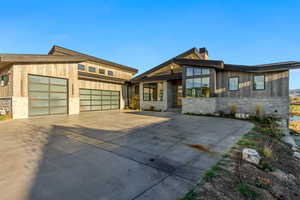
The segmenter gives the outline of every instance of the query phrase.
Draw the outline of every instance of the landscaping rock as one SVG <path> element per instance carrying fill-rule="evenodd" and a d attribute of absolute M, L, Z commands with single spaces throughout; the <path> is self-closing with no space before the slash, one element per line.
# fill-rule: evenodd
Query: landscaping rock
<path fill-rule="evenodd" d="M 288 136 L 284 136 L 281 140 L 286 143 L 291 145 L 293 149 L 297 148 L 298 147 L 293 137 L 289 135 Z"/>
<path fill-rule="evenodd" d="M 245 148 L 244 150 L 243 148 L 242 157 L 243 159 L 251 163 L 258 165 L 260 161 L 261 158 L 259 154 L 255 149 Z"/>
<path fill-rule="evenodd" d="M 294 152 L 293 156 L 298 159 L 300 160 L 300 153 L 298 152 Z"/>

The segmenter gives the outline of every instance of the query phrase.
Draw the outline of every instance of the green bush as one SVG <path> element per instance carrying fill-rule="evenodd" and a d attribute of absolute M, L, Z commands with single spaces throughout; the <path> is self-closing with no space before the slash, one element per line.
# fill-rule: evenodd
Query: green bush
<path fill-rule="evenodd" d="M 248 184 L 241 183 L 243 184 L 238 184 L 236 188 L 237 188 L 237 192 L 238 191 L 246 197 L 252 200 L 256 199 L 258 196 L 258 194 L 254 191 L 251 190 Z"/>

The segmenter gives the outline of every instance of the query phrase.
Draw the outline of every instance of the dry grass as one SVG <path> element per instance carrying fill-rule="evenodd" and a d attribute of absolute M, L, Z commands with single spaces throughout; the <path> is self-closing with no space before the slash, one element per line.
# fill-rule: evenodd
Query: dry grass
<path fill-rule="evenodd" d="M 294 131 L 300 133 L 300 121 L 293 121 L 295 122 L 290 122 L 289 124 L 289 128 Z"/>

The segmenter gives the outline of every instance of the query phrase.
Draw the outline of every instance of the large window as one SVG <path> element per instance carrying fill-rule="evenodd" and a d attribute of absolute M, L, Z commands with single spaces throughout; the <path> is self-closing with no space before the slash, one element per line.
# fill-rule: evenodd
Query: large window
<path fill-rule="evenodd" d="M 143 84 L 143 100 L 146 101 L 163 101 L 163 83 L 147 83 Z"/>
<path fill-rule="evenodd" d="M 205 75 L 209 75 L 210 72 L 208 68 L 196 67 L 187 67 L 186 70 L 186 76 L 190 76 Z"/>
<path fill-rule="evenodd" d="M 256 75 L 254 76 L 254 80 L 253 89 L 256 90 L 264 90 L 265 88 L 265 76 L 263 75 Z"/>
<path fill-rule="evenodd" d="M 186 83 L 185 88 L 186 86 L 186 92 L 185 96 L 190 97 L 201 97 L 205 96 L 206 91 L 209 87 L 209 77 L 199 77 L 195 78 L 192 78 L 186 79 Z"/>
<path fill-rule="evenodd" d="M 108 75 L 111 76 L 115 75 L 114 74 L 113 71 L 108 71 Z"/>
<path fill-rule="evenodd" d="M 105 69 L 101 69 L 100 67 L 99 72 L 99 74 L 105 74 Z"/>
<path fill-rule="evenodd" d="M 229 87 L 229 91 L 237 91 L 239 88 L 239 77 L 230 77 L 229 80 L 228 85 L 229 83 L 228 89 Z"/>

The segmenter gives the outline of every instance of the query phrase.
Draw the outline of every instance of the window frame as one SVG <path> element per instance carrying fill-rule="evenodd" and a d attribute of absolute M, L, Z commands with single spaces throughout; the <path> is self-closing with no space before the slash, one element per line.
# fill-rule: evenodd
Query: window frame
<path fill-rule="evenodd" d="M 114 72 L 110 70 L 108 70 L 107 73 L 107 75 L 112 76 L 114 76 Z"/>
<path fill-rule="evenodd" d="M 203 79 L 208 79 L 208 86 L 205 87 L 211 88 L 210 87 L 210 76 L 206 76 L 208 75 L 204 76 L 198 76 L 190 77 L 185 79 L 185 97 L 192 98 L 199 98 L 204 97 L 202 91 L 203 87 L 204 89 L 203 83 Z M 195 79 L 199 79 L 200 81 L 201 87 L 194 87 L 195 85 Z M 187 86 L 187 82 L 188 80 L 191 81 L 192 85 L 192 88 L 188 88 Z M 191 95 L 188 95 L 188 94 L 187 90 L 190 89 L 191 91 Z M 197 93 L 198 95 L 199 91 L 201 91 L 201 95 L 200 96 L 196 95 Z"/>
<path fill-rule="evenodd" d="M 211 72 L 210 73 L 210 68 L 206 67 L 198 67 L 186 66 L 185 73 L 185 77 L 203 76 L 209 76 Z M 195 69 L 197 69 L 196 71 L 200 72 L 199 71 L 201 72 L 196 74 L 195 73 Z M 187 73 L 190 73 L 191 71 L 191 75 Z M 207 73 L 202 73 L 204 72 L 209 72 Z"/>
<path fill-rule="evenodd" d="M 266 79 L 265 74 L 260 74 L 258 75 L 254 74 L 253 77 L 253 90 L 260 91 L 261 90 L 265 90 L 266 88 Z M 263 78 L 263 82 L 264 84 L 263 87 L 264 85 L 263 89 L 258 89 L 256 88 L 255 77 L 259 77 L 262 76 Z"/>
<path fill-rule="evenodd" d="M 88 66 L 88 72 L 92 73 L 96 73 L 97 72 L 96 67 L 90 66 Z M 90 69 L 94 69 L 94 71 L 90 71 Z"/>
<path fill-rule="evenodd" d="M 106 70 L 102 68 L 99 68 L 98 73 L 104 75 L 106 74 Z M 104 73 L 101 73 L 102 72 Z"/>
<path fill-rule="evenodd" d="M 86 66 L 82 64 L 78 64 L 77 66 L 77 70 L 82 71 L 86 71 Z M 83 69 L 80 69 L 80 67 L 83 67 Z"/>
<path fill-rule="evenodd" d="M 228 91 L 239 91 L 239 89 L 240 77 L 238 76 L 232 76 L 228 78 Z M 236 77 L 238 81 L 237 84 L 237 89 L 230 89 L 230 79 L 235 79 Z"/>
<path fill-rule="evenodd" d="M 163 82 L 151 82 L 149 83 L 143 83 L 143 101 L 163 101 L 164 88 L 163 87 Z M 159 84 L 161 84 L 162 86 L 162 90 L 159 90 Z M 145 98 L 145 94 L 148 94 L 149 98 L 147 99 Z M 148 93 L 145 93 L 145 89 L 146 91 L 148 88 Z"/>

